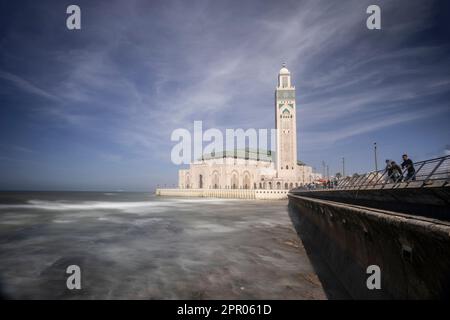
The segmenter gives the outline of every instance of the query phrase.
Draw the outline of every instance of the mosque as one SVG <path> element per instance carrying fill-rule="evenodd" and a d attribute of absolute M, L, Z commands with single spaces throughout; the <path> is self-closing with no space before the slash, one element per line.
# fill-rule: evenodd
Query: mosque
<path fill-rule="evenodd" d="M 313 172 L 312 168 L 297 159 L 296 101 L 295 88 L 292 83 L 290 72 L 283 63 L 278 75 L 278 82 L 275 92 L 275 118 L 276 138 L 276 152 L 258 149 L 249 149 L 215 152 L 203 155 L 201 159 L 190 164 L 189 169 L 179 170 L 179 189 L 239 189 L 286 190 L 312 183 L 316 180 L 321 178 L 320 174 Z"/>

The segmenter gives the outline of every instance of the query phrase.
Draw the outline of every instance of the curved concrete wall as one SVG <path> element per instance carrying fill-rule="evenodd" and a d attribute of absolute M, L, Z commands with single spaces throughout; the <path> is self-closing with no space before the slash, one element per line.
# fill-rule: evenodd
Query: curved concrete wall
<path fill-rule="evenodd" d="M 290 214 L 296 229 L 308 252 L 319 254 L 327 265 L 353 298 L 362 299 L 390 298 L 399 299 L 450 299 L 450 223 L 386 211 L 289 194 Z M 369 290 L 366 285 L 366 281 L 369 276 L 366 272 L 367 267 L 374 264 L 381 268 L 381 290 Z"/>
<path fill-rule="evenodd" d="M 403 188 L 387 189 L 380 189 L 326 190 L 317 190 L 311 191 L 293 190 L 292 193 L 298 195 L 308 197 L 359 205 L 374 208 L 417 215 L 444 220 L 450 221 L 450 186 L 444 187 Z"/>

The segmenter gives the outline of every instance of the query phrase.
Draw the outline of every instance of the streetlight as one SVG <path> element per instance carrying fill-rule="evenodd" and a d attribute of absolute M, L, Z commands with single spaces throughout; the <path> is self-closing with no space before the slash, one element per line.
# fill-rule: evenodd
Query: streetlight
<path fill-rule="evenodd" d="M 374 142 L 374 151 L 375 165 L 375 169 L 376 173 L 378 171 L 377 158 L 377 144 L 378 143 Z"/>
<path fill-rule="evenodd" d="M 345 178 L 345 159 L 346 158 L 342 157 L 342 177 Z"/>
<path fill-rule="evenodd" d="M 325 178 L 326 173 L 325 168 L 326 170 L 326 166 L 325 161 L 322 161 L 323 171 L 323 177 Z"/>

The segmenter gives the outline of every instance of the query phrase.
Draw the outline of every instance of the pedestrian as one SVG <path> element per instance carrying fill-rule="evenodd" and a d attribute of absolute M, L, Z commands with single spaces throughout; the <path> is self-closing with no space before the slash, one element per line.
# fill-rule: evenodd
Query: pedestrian
<path fill-rule="evenodd" d="M 402 169 L 400 167 L 395 161 L 391 161 L 392 171 L 392 173 L 391 178 L 393 182 L 401 182 L 403 177 L 402 173 Z"/>
<path fill-rule="evenodd" d="M 410 159 L 409 159 L 407 154 L 403 154 L 402 156 L 403 160 L 402 165 L 401 163 L 402 169 L 407 169 L 407 174 L 405 178 L 405 181 L 409 181 L 410 180 L 414 181 L 416 180 L 415 173 L 416 172 L 414 166 L 413 161 Z"/>
<path fill-rule="evenodd" d="M 385 172 L 386 175 L 385 182 L 389 182 L 389 181 L 391 178 L 393 171 L 391 161 L 392 160 L 386 159 L 385 162 L 386 163 Z"/>

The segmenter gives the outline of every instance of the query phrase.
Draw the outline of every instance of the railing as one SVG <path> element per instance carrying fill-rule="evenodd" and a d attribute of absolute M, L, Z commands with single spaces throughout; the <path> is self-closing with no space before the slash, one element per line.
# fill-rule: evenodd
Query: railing
<path fill-rule="evenodd" d="M 443 186 L 448 185 L 450 178 L 450 156 L 445 156 L 437 158 L 414 163 L 415 172 L 413 176 L 409 177 L 407 175 L 407 168 L 403 168 L 401 176 L 393 172 L 389 175 L 387 170 L 382 170 L 370 172 L 362 175 L 355 175 L 351 177 L 340 179 L 337 184 L 331 189 L 351 189 L 369 189 L 374 188 L 378 189 L 389 188 L 421 187 L 432 186 Z"/>

